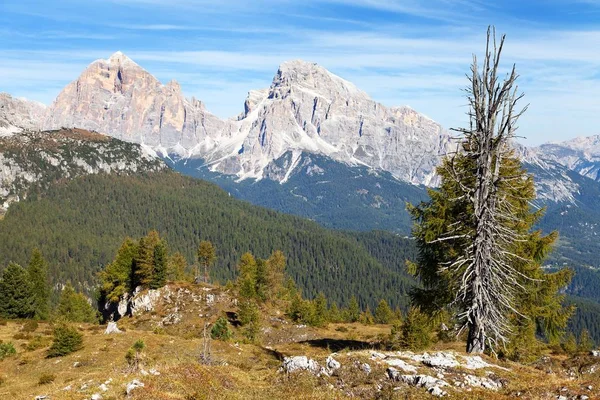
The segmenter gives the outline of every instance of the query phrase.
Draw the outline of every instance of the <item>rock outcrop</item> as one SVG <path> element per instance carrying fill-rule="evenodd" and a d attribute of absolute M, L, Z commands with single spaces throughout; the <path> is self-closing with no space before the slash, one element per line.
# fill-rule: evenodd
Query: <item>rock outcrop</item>
<path fill-rule="evenodd" d="M 11 203 L 26 197 L 29 188 L 35 185 L 45 187 L 57 180 L 91 174 L 105 173 L 128 174 L 136 172 L 145 172 L 162 170 L 167 166 L 160 160 L 140 146 L 110 138 L 106 136 L 78 129 L 64 129 L 59 131 L 43 132 L 26 130 L 10 136 L 0 136 L 0 215 Z"/>
<path fill-rule="evenodd" d="M 40 128 L 45 112 L 46 107 L 42 103 L 15 98 L 6 93 L 0 93 L 0 136 L 4 136 L 15 133 L 23 129 L 32 130 L 36 130 Z"/>

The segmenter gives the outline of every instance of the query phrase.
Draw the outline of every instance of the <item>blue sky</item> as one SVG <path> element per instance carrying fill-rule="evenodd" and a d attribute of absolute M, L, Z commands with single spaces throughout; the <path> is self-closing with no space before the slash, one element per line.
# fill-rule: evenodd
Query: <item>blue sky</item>
<path fill-rule="evenodd" d="M 118 0 L 52 1 L 2 0 L 0 7 L 0 91 L 50 104 L 65 84 L 76 78 L 85 67 L 95 59 L 108 57 L 117 50 L 122 51 L 164 82 L 174 79 L 180 82 L 185 94 L 203 100 L 209 110 L 221 117 L 231 117 L 241 112 L 248 90 L 268 87 L 281 61 L 299 58 L 316 62 L 355 84 L 384 105 L 408 105 L 450 128 L 464 125 L 466 108 L 463 91 L 472 53 L 482 54 L 486 25 L 493 24 L 508 37 L 503 61 L 508 69 L 515 62 L 521 76 L 519 84 L 531 106 L 520 123 L 524 143 L 532 144 L 600 133 L 600 0 L 510 0 L 493 2 L 481 0 L 253 0 L 196 0 Z"/>

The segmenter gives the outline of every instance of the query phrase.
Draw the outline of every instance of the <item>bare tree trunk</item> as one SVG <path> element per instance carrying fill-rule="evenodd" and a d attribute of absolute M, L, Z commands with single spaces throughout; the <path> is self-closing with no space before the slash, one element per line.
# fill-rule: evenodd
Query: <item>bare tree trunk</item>
<path fill-rule="evenodd" d="M 204 265 L 204 282 L 207 283 L 209 282 L 208 265 L 206 262 Z"/>
<path fill-rule="evenodd" d="M 482 354 L 485 349 L 485 333 L 480 323 L 475 322 L 469 325 L 469 330 L 468 334 L 466 352 L 471 353 Z"/>

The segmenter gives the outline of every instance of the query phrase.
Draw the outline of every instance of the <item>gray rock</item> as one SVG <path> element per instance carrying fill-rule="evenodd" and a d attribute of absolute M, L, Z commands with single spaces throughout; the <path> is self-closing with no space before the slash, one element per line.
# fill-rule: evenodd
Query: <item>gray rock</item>
<path fill-rule="evenodd" d="M 116 322 L 111 322 L 108 322 L 107 327 L 104 333 L 105 334 L 119 334 L 123 332 L 120 330 L 119 329 Z"/>
<path fill-rule="evenodd" d="M 361 363 L 361 369 L 368 375 L 370 374 L 372 370 L 371 366 L 367 363 L 363 363 L 362 365 Z"/>
<path fill-rule="evenodd" d="M 326 367 L 329 371 L 328 370 L 329 374 L 330 374 L 341 368 L 341 364 L 330 355 L 326 360 Z"/>
<path fill-rule="evenodd" d="M 305 356 L 295 356 L 291 357 L 285 357 L 282 366 L 282 370 L 287 373 L 292 373 L 300 371 L 309 371 L 315 374 L 319 374 L 321 371 L 321 369 L 317 362 Z"/>
<path fill-rule="evenodd" d="M 146 386 L 144 384 L 144 383 L 138 380 L 134 379 L 126 385 L 126 392 L 128 396 L 133 390 Z"/>
<path fill-rule="evenodd" d="M 390 366 L 387 370 L 388 377 L 393 380 L 405 383 L 411 386 L 426 388 L 428 392 L 439 397 L 445 396 L 447 393 L 440 388 L 448 386 L 450 385 L 445 381 L 428 375 L 403 375 L 397 370 Z"/>

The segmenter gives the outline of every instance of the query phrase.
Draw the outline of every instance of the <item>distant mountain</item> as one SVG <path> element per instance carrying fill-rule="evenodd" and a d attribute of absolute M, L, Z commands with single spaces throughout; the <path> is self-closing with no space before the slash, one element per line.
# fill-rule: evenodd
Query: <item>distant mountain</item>
<path fill-rule="evenodd" d="M 123 140 L 147 145 L 159 150 L 186 153 L 193 150 L 199 143 L 206 141 L 209 135 L 220 135 L 224 123 L 204 109 L 204 105 L 194 98 L 185 99 L 176 80 L 163 85 L 154 77 L 122 53 L 117 52 L 107 60 L 96 60 L 87 67 L 79 77 L 64 88 L 53 103 L 47 109 L 44 120 L 39 125 L 45 129 L 71 128 L 75 127 L 100 132 Z"/>
<path fill-rule="evenodd" d="M 567 141 L 559 143 L 550 143 L 544 144 L 533 150 L 542 158 L 554 161 L 582 175 L 598 181 L 600 180 L 600 135 L 586 137 L 580 137 Z"/>
<path fill-rule="evenodd" d="M 46 110 L 25 103 L 11 106 L 12 116 L 3 120 L 27 122 L 27 128 L 81 127 L 139 144 L 147 153 L 160 155 L 176 170 L 215 182 L 237 197 L 271 208 L 311 218 L 331 228 L 360 230 L 383 229 L 406 235 L 410 232 L 410 220 L 405 209 L 407 202 L 414 203 L 427 198 L 426 188 L 438 184 L 434 171 L 442 156 L 456 149 L 449 135 L 439 124 L 407 107 L 386 107 L 374 101 L 353 85 L 316 64 L 297 60 L 281 64 L 269 88 L 250 91 L 241 114 L 228 120 L 222 120 L 208 112 L 200 101 L 184 97 L 178 84 L 173 81 L 164 85 L 124 54 L 117 52 L 108 59 L 95 61 L 74 81 L 67 86 Z M 561 229 L 561 252 L 554 257 L 554 262 L 574 262 L 594 265 L 596 261 L 589 252 L 595 248 L 596 227 L 600 222 L 597 202 L 593 194 L 598 192 L 596 161 L 600 154 L 598 136 L 532 148 L 517 145 L 517 150 L 528 170 L 534 173 L 538 199 L 535 206 L 547 208 L 547 215 L 539 225 L 546 230 Z"/>
<path fill-rule="evenodd" d="M 6 93 L 0 93 L 0 137 L 7 136 L 17 132 L 23 129 L 37 129 L 41 126 L 41 122 L 44 118 L 46 106 L 41 103 L 15 98 Z"/>
<path fill-rule="evenodd" d="M 387 171 L 404 182 L 429 185 L 434 182 L 434 168 L 440 156 L 451 149 L 450 137 L 439 124 L 407 107 L 388 108 L 372 100 L 355 86 L 314 63 L 291 61 L 281 65 L 268 89 L 251 91 L 244 105 L 244 112 L 236 118 L 223 121 L 206 111 L 202 103 L 194 99 L 185 99 L 178 84 L 174 80 L 165 85 L 119 51 L 106 60 L 96 60 L 74 81 L 67 85 L 48 109 L 41 125 L 44 129 L 75 127 L 98 131 L 121 139 L 150 146 L 161 155 L 174 154 L 187 158 L 201 158 L 209 163 L 212 171 L 235 175 L 239 178 L 263 179 L 270 164 L 291 150 L 296 157 L 303 152 L 321 154 L 348 165 L 359 165 Z"/>

